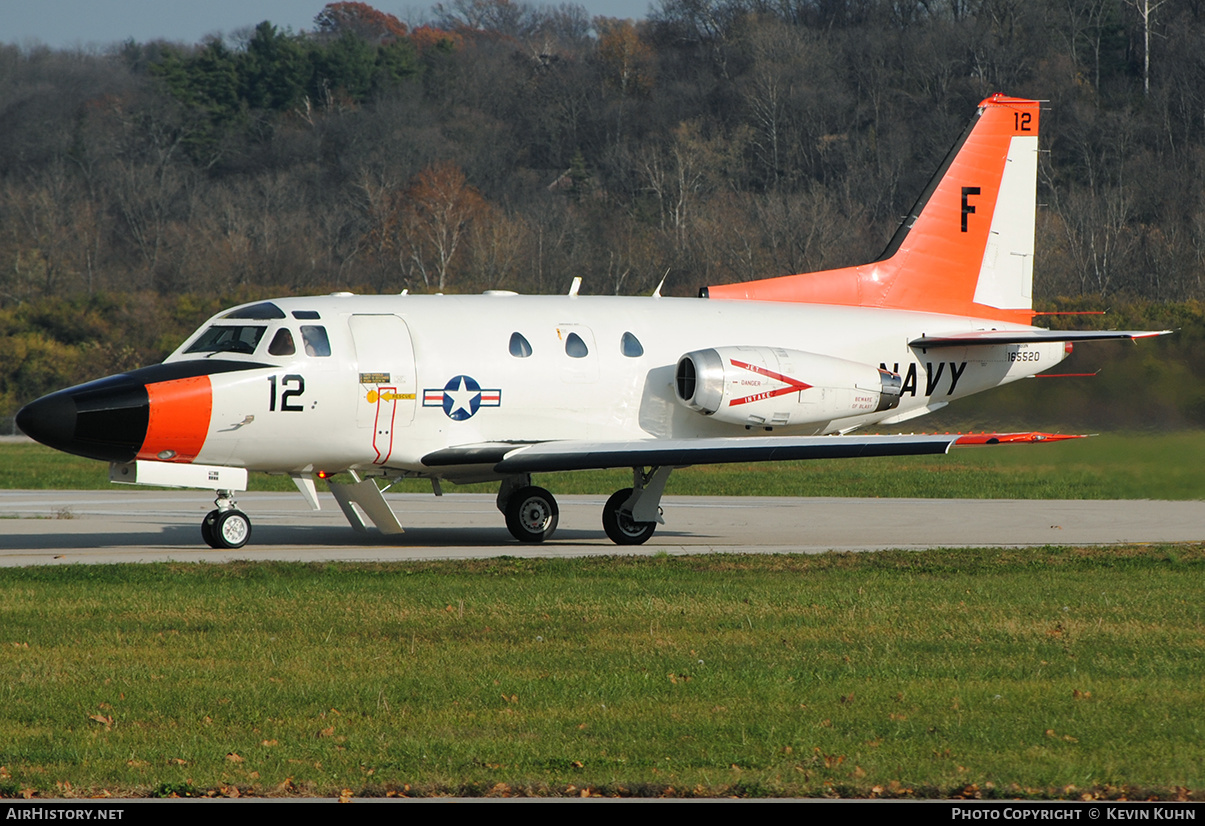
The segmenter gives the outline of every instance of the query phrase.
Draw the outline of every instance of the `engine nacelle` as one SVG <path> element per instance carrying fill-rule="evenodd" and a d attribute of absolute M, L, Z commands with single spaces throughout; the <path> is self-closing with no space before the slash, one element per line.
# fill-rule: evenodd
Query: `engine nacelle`
<path fill-rule="evenodd" d="M 806 352 L 770 347 L 722 347 L 689 352 L 679 359 L 675 376 L 675 391 L 679 401 L 694 410 L 724 422 L 759 427 L 780 427 L 824 422 L 893 409 L 899 405 L 902 382 L 898 374 L 865 364 Z"/>

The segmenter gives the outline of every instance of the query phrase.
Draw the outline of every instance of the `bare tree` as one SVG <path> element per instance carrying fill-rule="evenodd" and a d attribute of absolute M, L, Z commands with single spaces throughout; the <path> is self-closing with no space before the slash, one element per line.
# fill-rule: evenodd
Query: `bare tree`
<path fill-rule="evenodd" d="M 1126 0 L 1127 4 L 1136 9 L 1142 22 L 1143 38 L 1143 94 L 1149 97 L 1150 91 L 1150 46 L 1154 14 L 1167 0 Z"/>

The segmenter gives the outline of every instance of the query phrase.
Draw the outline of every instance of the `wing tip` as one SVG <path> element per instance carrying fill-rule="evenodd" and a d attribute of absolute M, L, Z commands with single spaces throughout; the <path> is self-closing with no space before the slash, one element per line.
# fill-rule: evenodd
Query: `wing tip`
<path fill-rule="evenodd" d="M 1034 432 L 966 434 L 958 437 L 953 444 L 957 446 L 1011 444 L 1029 444 L 1087 438 L 1092 434 L 1055 434 L 1034 431 Z"/>

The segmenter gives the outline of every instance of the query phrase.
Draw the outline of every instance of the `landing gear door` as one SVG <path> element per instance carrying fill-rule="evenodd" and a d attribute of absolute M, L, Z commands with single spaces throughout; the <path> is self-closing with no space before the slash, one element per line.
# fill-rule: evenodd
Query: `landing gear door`
<path fill-rule="evenodd" d="M 357 427 L 369 430 L 371 444 L 376 453 L 375 464 L 385 464 L 392 452 L 395 428 L 407 426 L 413 421 L 417 386 L 412 342 L 406 323 L 397 315 L 352 315 L 349 322 L 356 351 L 358 376 Z"/>

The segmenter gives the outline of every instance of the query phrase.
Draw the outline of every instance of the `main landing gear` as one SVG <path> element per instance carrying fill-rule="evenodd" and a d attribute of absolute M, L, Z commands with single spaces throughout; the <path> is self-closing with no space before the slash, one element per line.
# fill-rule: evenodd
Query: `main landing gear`
<path fill-rule="evenodd" d="M 636 522 L 630 510 L 625 510 L 624 506 L 632 497 L 634 492 L 633 488 L 625 488 L 614 493 L 604 506 L 602 514 L 602 524 L 607 536 L 617 545 L 639 545 L 651 538 L 657 526 L 657 522 Z"/>
<path fill-rule="evenodd" d="M 237 509 L 237 505 L 230 492 L 219 490 L 215 501 L 216 509 L 208 513 L 201 524 L 201 535 L 206 544 L 215 549 L 238 549 L 247 543 L 251 532 L 251 523 L 246 514 Z"/>
<path fill-rule="evenodd" d="M 655 467 L 647 470 L 636 466 L 633 470 L 633 487 L 619 490 L 609 498 L 602 511 L 602 524 L 607 536 L 617 545 L 639 545 L 651 538 L 658 524 L 663 524 L 659 503 L 672 467 Z M 507 478 L 501 485 L 497 499 L 497 507 L 505 515 L 507 528 L 518 541 L 526 543 L 540 543 L 550 538 L 558 525 L 559 511 L 555 498 L 549 491 L 532 485 L 529 473 Z"/>
<path fill-rule="evenodd" d="M 559 518 L 559 509 L 553 495 L 543 488 L 528 485 L 519 489 L 512 494 L 506 504 L 505 512 L 507 528 L 518 541 L 528 543 L 538 543 L 550 538 L 556 529 Z"/>

